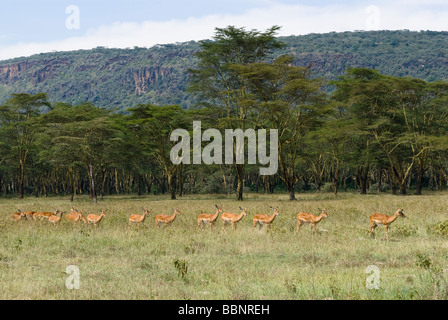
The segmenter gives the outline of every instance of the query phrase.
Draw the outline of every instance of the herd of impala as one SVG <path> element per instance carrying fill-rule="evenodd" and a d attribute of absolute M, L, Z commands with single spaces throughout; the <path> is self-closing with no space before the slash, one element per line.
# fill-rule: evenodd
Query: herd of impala
<path fill-rule="evenodd" d="M 247 209 L 239 208 L 241 210 L 240 214 L 223 212 L 222 206 L 215 205 L 216 209 L 216 214 L 200 214 L 197 219 L 196 231 L 200 227 L 209 224 L 211 230 L 221 213 L 222 227 L 223 231 L 229 223 L 232 225 L 232 230 L 235 230 L 237 223 L 241 221 L 243 217 L 247 215 Z M 54 225 L 59 224 L 65 212 L 57 210 L 53 212 L 44 212 L 28 211 L 24 212 L 18 210 L 9 216 L 11 220 L 16 221 L 23 219 L 31 220 L 35 221 L 44 219 Z M 375 228 L 379 225 L 383 225 L 385 229 L 385 237 L 388 241 L 388 227 L 396 220 L 398 216 L 406 218 L 402 209 L 398 209 L 392 216 L 376 213 L 369 216 L 370 221 L 369 238 L 373 234 L 376 240 Z M 93 224 L 96 230 L 98 225 L 106 215 L 106 210 L 102 210 L 100 215 L 90 214 L 85 217 L 81 210 L 75 209 L 72 205 L 70 213 L 65 215 L 65 218 L 75 224 L 80 221 L 89 224 Z M 317 234 L 316 226 L 323 218 L 328 216 L 326 209 L 318 209 L 321 214 L 317 216 L 311 213 L 301 212 L 297 214 L 297 233 L 299 233 L 300 227 L 305 224 L 309 224 L 312 231 Z M 254 214 L 252 232 L 258 224 L 259 230 L 265 225 L 267 232 L 278 214 L 280 208 L 269 207 L 273 212 L 271 215 L 267 214 Z M 166 215 L 160 214 L 155 216 L 155 220 L 157 228 L 164 224 L 166 226 L 171 224 L 181 212 L 177 209 L 173 209 L 173 215 Z M 147 208 L 143 208 L 143 214 L 132 214 L 129 218 L 129 229 L 134 223 L 138 228 L 151 213 Z"/>

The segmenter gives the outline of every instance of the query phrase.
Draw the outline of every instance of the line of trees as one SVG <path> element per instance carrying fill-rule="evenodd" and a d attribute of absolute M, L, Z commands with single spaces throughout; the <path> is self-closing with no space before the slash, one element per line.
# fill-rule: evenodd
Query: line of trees
<path fill-rule="evenodd" d="M 333 191 L 355 189 L 364 194 L 373 189 L 405 195 L 411 188 L 415 194 L 421 194 L 423 188 L 442 190 L 448 181 L 447 169 L 448 151 L 448 82 L 439 81 L 427 82 L 417 79 L 388 76 L 371 69 L 353 68 L 337 80 L 329 82 L 312 77 L 312 68 L 294 65 L 294 58 L 287 55 L 272 59 L 271 54 L 285 45 L 274 37 L 280 28 L 275 26 L 264 32 L 231 27 L 216 30 L 214 41 L 202 41 L 198 68 L 190 71 L 191 77 L 189 90 L 200 98 L 201 104 L 186 111 L 177 105 L 159 106 L 140 104 L 122 114 L 99 108 L 90 103 L 72 105 L 64 103 L 50 103 L 45 93 L 32 94 L 24 93 L 14 94 L 0 109 L 0 195 L 24 195 L 70 195 L 71 201 L 76 194 L 89 194 L 94 202 L 108 194 L 151 193 L 168 193 L 172 199 L 187 193 L 235 193 L 238 200 L 243 200 L 244 191 L 272 193 L 276 190 L 286 191 L 292 201 L 297 191 Z M 259 176 L 258 165 L 247 164 L 197 165 L 173 164 L 170 160 L 170 150 L 177 143 L 170 140 L 171 131 L 180 128 L 192 131 L 193 120 L 202 121 L 202 129 L 277 129 L 279 133 L 278 152 L 279 171 L 274 176 Z"/>

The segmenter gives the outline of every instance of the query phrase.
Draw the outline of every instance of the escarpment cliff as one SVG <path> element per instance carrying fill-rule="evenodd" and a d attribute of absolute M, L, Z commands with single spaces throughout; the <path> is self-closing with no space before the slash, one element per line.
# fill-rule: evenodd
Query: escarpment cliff
<path fill-rule="evenodd" d="M 188 68 L 196 68 L 198 61 L 194 54 L 200 50 L 200 42 L 190 42 L 167 45 L 158 45 L 151 48 L 111 49 L 100 47 L 95 49 L 66 52 L 56 52 L 0 61 L 0 104 L 4 103 L 12 93 L 26 92 L 31 93 L 46 92 L 51 100 L 70 103 L 91 102 L 99 107 L 112 108 L 123 111 L 140 103 L 165 104 L 178 104 L 187 108 L 197 102 L 194 96 L 186 92 L 189 78 Z M 286 43 L 286 47 L 273 55 L 289 54 L 295 58 L 295 65 L 311 67 L 313 77 L 321 77 L 327 80 L 332 80 L 343 74 L 349 67 L 360 67 L 376 69 L 381 73 L 396 76 L 409 76 L 430 81 L 441 80 L 448 81 L 448 32 L 433 32 L 429 31 L 413 32 L 405 31 L 394 31 L 348 32 L 283 37 L 279 39 Z"/>

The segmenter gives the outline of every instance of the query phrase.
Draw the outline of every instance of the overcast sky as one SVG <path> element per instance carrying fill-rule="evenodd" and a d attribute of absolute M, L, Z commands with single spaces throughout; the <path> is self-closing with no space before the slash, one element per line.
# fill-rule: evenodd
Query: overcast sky
<path fill-rule="evenodd" d="M 448 31 L 448 0 L 382 0 L 378 1 L 324 0 L 235 0 L 225 1 L 203 0 L 129 0 L 123 1 L 111 0 L 107 1 L 89 0 L 0 0 L 0 60 L 46 52 L 96 48 L 102 46 L 111 48 L 148 47 L 159 44 L 208 39 L 212 38 L 215 27 L 224 27 L 230 25 L 263 31 L 276 24 L 282 27 L 279 35 L 302 35 L 312 33 L 319 33 L 361 30 L 425 30 Z"/>

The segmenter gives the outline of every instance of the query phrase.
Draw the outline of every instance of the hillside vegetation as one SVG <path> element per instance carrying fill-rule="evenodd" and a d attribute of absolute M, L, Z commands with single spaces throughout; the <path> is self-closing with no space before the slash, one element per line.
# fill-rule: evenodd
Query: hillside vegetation
<path fill-rule="evenodd" d="M 190 42 L 167 45 L 160 45 L 149 48 L 117 49 L 98 48 L 90 50 L 48 53 L 8 60 L 0 62 L 0 105 L 9 99 L 11 93 L 26 92 L 32 94 L 43 92 L 47 93 L 50 100 L 75 104 L 88 101 L 99 107 L 123 111 L 140 103 L 148 103 L 160 105 L 169 104 L 178 104 L 185 108 L 192 106 L 195 102 L 194 96 L 186 91 L 189 77 L 188 69 L 197 67 L 198 59 L 193 55 L 200 50 L 200 42 Z M 278 38 L 288 45 L 284 48 L 277 51 L 275 55 L 288 54 L 295 58 L 294 64 L 298 66 L 310 66 L 314 77 L 322 77 L 327 80 L 334 79 L 350 67 L 376 68 L 380 73 L 395 76 L 409 76 L 429 81 L 448 79 L 448 32 L 377 31 L 318 34 L 283 37 Z"/>

